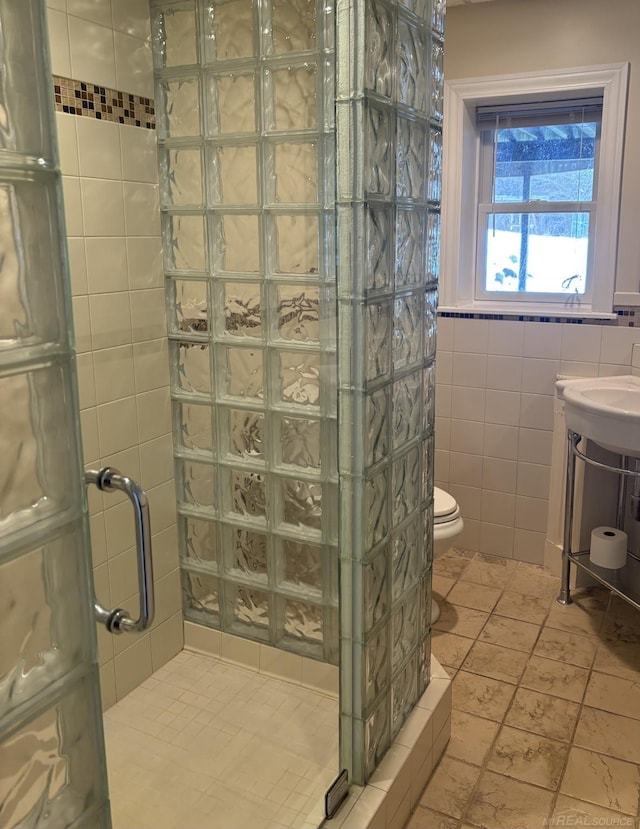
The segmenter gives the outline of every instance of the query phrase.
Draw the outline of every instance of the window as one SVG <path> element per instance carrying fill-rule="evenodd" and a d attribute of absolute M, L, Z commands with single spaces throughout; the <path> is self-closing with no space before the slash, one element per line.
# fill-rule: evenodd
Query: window
<path fill-rule="evenodd" d="M 446 84 L 445 149 L 441 286 L 441 308 L 496 313 L 509 311 L 605 316 L 612 314 L 626 89 L 627 65 L 564 71 L 551 76 L 525 75 Z"/>

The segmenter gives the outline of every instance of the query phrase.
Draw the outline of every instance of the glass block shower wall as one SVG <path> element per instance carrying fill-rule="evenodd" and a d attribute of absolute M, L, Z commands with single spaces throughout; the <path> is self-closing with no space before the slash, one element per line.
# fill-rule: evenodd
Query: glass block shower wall
<path fill-rule="evenodd" d="M 336 376 L 334 89 L 334 20 L 331 7 L 318 0 L 246 0 L 152 2 L 153 11 L 164 252 L 168 306 L 179 528 L 185 618 L 333 663 L 338 661 L 337 381 Z"/>
<path fill-rule="evenodd" d="M 444 0 L 358 0 L 337 0 L 337 156 L 339 439 L 341 584 L 348 587 L 352 602 L 341 601 L 341 756 L 348 759 L 355 783 L 367 780 L 430 680 L 430 609 L 433 515 L 434 360 L 439 249 Z"/>

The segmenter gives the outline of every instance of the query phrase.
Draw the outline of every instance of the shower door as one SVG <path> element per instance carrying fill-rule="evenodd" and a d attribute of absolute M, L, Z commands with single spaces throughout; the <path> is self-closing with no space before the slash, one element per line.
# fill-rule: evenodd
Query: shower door
<path fill-rule="evenodd" d="M 75 361 L 73 352 L 67 259 L 56 143 L 54 136 L 53 103 L 43 0 L 0 0 L 0 625 L 0 824 L 6 829 L 57 829 L 61 827 L 110 827 L 89 561 L 90 557 L 87 513 L 82 473 Z"/>

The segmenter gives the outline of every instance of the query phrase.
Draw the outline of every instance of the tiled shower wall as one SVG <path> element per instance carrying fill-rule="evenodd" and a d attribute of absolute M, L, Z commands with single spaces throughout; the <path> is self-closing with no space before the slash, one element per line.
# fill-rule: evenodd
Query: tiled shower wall
<path fill-rule="evenodd" d="M 181 649 L 182 640 L 169 398 L 168 363 L 159 218 L 155 132 L 150 129 L 97 119 L 86 107 L 82 115 L 56 112 L 61 159 L 72 286 L 84 456 L 87 468 L 111 464 L 146 488 L 151 508 L 157 612 L 153 628 L 143 635 L 114 637 L 99 628 L 99 649 L 103 705 L 107 707 L 123 696 Z M 48 0 L 48 14 L 53 75 L 83 83 L 92 91 L 95 85 L 145 98 L 153 96 L 148 3 L 138 0 Z M 104 606 L 122 606 L 137 614 L 137 579 L 131 506 L 120 494 L 102 494 L 94 487 L 88 492 L 91 520 L 94 578 L 97 595 Z M 82 97 L 77 102 L 82 113 Z"/>
<path fill-rule="evenodd" d="M 574 376 L 601 376 L 630 373 L 632 344 L 640 341 L 640 328 L 610 325 L 457 318 L 438 319 L 438 348 L 436 402 L 436 483 L 447 489 L 459 502 L 465 522 L 464 534 L 455 542 L 465 548 L 534 563 L 543 564 L 551 468 L 555 382 L 558 373 Z"/>

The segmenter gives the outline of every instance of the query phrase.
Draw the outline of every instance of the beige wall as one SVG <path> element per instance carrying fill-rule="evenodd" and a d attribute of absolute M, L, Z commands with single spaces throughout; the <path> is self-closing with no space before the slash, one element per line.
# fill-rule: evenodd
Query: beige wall
<path fill-rule="evenodd" d="M 73 296 L 84 456 L 87 468 L 111 464 L 140 483 L 148 492 L 151 507 L 157 611 L 152 630 L 142 635 L 114 637 L 99 629 L 99 650 L 104 707 L 120 699 L 182 648 L 182 619 L 179 588 L 167 346 L 159 214 L 155 133 L 151 130 L 57 113 Z M 152 98 L 153 91 L 147 0 L 48 0 L 53 74 Z M 93 487 L 89 492 L 95 586 L 98 597 L 106 607 L 122 606 L 137 615 L 137 579 L 131 506 L 120 495 L 102 495 Z"/>
<path fill-rule="evenodd" d="M 599 0 L 498 0 L 494 2 L 450 8 L 447 12 L 445 63 L 445 80 L 630 61 L 630 75 L 620 219 L 616 291 L 640 291 L 640 236 L 637 218 L 640 212 L 640 105 L 640 2 L 636 0 L 614 0 L 606 4 Z"/>

